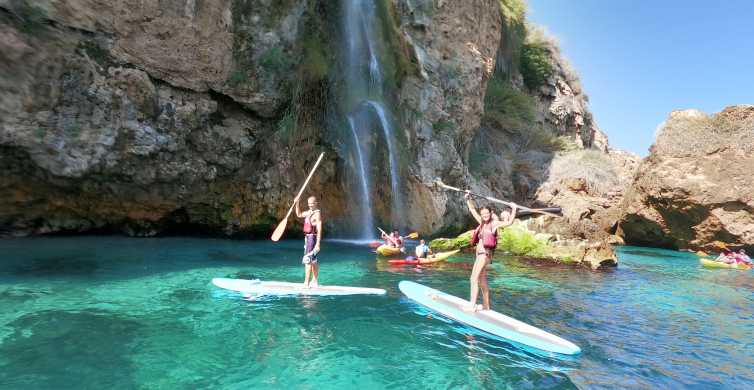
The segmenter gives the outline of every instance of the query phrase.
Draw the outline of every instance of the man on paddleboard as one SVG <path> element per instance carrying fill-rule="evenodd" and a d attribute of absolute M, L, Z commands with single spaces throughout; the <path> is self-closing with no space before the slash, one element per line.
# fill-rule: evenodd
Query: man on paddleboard
<path fill-rule="evenodd" d="M 322 233 L 322 221 L 320 211 L 317 207 L 318 203 L 316 197 L 310 196 L 307 201 L 309 209 L 302 213 L 299 208 L 299 198 L 295 198 L 295 209 L 297 217 L 304 219 L 303 231 L 305 235 L 305 249 L 302 261 L 305 267 L 305 273 L 304 288 L 318 287 L 318 264 L 317 255 L 320 250 L 320 246 Z"/>

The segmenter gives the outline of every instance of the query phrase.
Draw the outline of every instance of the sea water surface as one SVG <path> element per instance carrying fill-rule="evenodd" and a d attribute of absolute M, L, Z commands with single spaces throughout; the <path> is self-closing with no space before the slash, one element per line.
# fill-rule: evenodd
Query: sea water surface
<path fill-rule="evenodd" d="M 301 241 L 272 242 L 185 238 L 56 237 L 0 240 L 0 388 L 80 389 L 84 388 L 133 389 L 213 388 L 234 389 L 382 389 L 509 388 L 513 389 L 612 388 L 754 388 L 754 274 L 746 271 L 702 269 L 693 254 L 634 247 L 619 247 L 620 268 L 610 272 L 530 265 L 500 255 L 489 270 L 494 309 L 573 341 L 584 350 L 577 358 L 553 355 L 487 337 L 464 326 L 433 315 L 402 296 L 396 287 L 400 280 L 412 280 L 465 298 L 472 259 L 464 256 L 432 268 L 390 267 L 363 245 L 324 242 L 321 257 L 321 283 L 385 288 L 387 296 L 295 297 L 246 301 L 238 294 L 216 288 L 209 281 L 214 277 L 254 278 L 295 282 L 302 279 Z"/>

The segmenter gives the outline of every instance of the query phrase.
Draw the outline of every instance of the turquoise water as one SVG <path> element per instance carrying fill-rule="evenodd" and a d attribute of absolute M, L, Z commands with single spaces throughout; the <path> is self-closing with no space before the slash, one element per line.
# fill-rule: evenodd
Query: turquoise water
<path fill-rule="evenodd" d="M 0 388 L 110 388 L 115 389 L 230 388 L 372 389 L 441 388 L 754 388 L 754 272 L 702 269 L 692 254 L 633 247 L 619 248 L 620 267 L 613 272 L 597 273 L 567 268 L 536 266 L 505 258 L 496 259 L 490 272 L 494 308 L 579 344 L 584 354 L 575 358 L 554 356 L 480 335 L 458 324 L 435 317 L 401 296 L 396 285 L 401 280 L 413 280 L 461 296 L 467 295 L 470 257 L 432 268 L 388 267 L 362 246 L 325 242 L 321 256 L 322 283 L 386 288 L 387 297 L 363 296 L 265 299 L 251 303 L 209 284 L 213 276 L 293 281 L 302 280 L 300 241 L 279 243 L 186 238 L 136 239 L 109 237 L 17 239 L 0 241 Z"/>

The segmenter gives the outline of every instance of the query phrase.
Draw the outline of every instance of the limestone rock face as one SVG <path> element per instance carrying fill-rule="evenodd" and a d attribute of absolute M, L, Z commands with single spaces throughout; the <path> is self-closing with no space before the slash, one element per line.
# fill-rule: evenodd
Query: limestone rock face
<path fill-rule="evenodd" d="M 293 68 L 295 55 L 295 42 L 299 37 L 299 24 L 305 9 L 306 1 L 273 2 L 266 0 L 200 2 L 193 0 L 167 2 L 156 0 L 139 1 L 133 0 L 120 1 L 84 0 L 63 1 L 57 0 L 42 0 L 33 4 L 45 11 L 51 20 L 68 27 L 101 35 L 109 47 L 109 53 L 118 62 L 142 69 L 153 78 L 162 80 L 174 86 L 200 92 L 214 91 L 225 94 L 262 116 L 272 117 L 285 101 L 285 92 L 280 87 L 280 83 Z M 275 71 L 265 71 L 271 67 L 278 67 Z"/>
<path fill-rule="evenodd" d="M 541 229 L 550 233 L 574 238 L 608 240 L 609 232 L 618 219 L 615 209 L 623 198 L 623 191 L 630 182 L 639 164 L 639 157 L 626 152 L 611 150 L 606 153 L 596 150 L 584 150 L 557 154 L 550 165 L 547 179 L 537 188 L 536 201 L 545 205 L 557 205 L 563 209 L 563 218 L 542 218 Z"/>
<path fill-rule="evenodd" d="M 713 250 L 712 241 L 719 240 L 736 247 L 754 248 L 754 196 L 750 190 L 754 175 L 754 105 L 740 105 L 727 108 L 716 114 L 709 116 L 695 110 L 674 111 L 660 127 L 650 155 L 642 161 L 637 174 L 629 188 L 620 207 L 621 215 L 617 232 L 630 244 L 667 247 L 671 248 Z"/>
<path fill-rule="evenodd" d="M 499 2 L 492 0 L 457 3 L 426 0 L 394 0 L 398 13 L 401 32 L 418 67 L 418 71 L 405 78 L 398 96 L 404 126 L 413 154 L 409 169 L 407 218 L 416 229 L 431 232 L 446 229 L 460 229 L 469 219 L 461 195 L 448 193 L 429 185 L 437 177 L 457 183 L 465 183 L 478 190 L 489 190 L 482 184 L 474 181 L 465 162 L 468 145 L 479 126 L 487 82 L 491 78 L 502 29 Z"/>
<path fill-rule="evenodd" d="M 342 16 L 337 3 L 302 0 L 220 0 L 212 2 L 189 0 L 66 0 L 0 0 L 0 234 L 26 234 L 99 230 L 149 236 L 167 231 L 266 235 L 284 212 L 315 157 L 323 151 L 328 153 L 308 192 L 321 196 L 328 233 L 348 234 L 354 220 L 349 202 L 348 154 L 342 150 L 347 142 L 338 131 L 337 101 L 340 95 L 336 47 Z M 385 91 L 404 148 L 400 156 L 407 225 L 426 234 L 469 228 L 471 221 L 460 194 L 447 193 L 430 184 L 437 177 L 450 184 L 522 202 L 535 201 L 538 187 L 547 180 L 553 153 L 534 148 L 513 156 L 504 148 L 491 153 L 495 163 L 483 169 L 474 166 L 471 145 L 484 131 L 485 92 L 494 72 L 496 59 L 516 52 L 500 38 L 507 33 L 498 0 L 459 2 L 420 0 L 393 0 L 384 4 L 383 46 L 405 61 L 385 74 L 392 84 Z M 556 49 L 550 50 L 554 73 L 538 90 L 525 92 L 536 100 L 534 121 L 547 125 L 582 148 L 606 150 L 607 138 L 592 129 L 586 98 Z M 385 189 L 377 188 L 372 199 L 376 219 L 387 220 L 391 212 Z M 520 75 L 512 74 L 513 84 L 521 88 Z"/>
<path fill-rule="evenodd" d="M 0 2 L 0 122 L 0 232 L 15 235 L 99 230 L 124 232 L 134 235 L 151 235 L 168 230 L 230 234 L 241 232 L 266 234 L 283 213 L 320 150 L 315 144 L 289 145 L 276 135 L 276 119 L 269 119 L 289 97 L 280 80 L 292 77 L 286 70 L 295 65 L 299 27 L 306 1 L 291 1 L 272 9 L 268 1 L 231 2 L 81 1 Z M 309 191 L 325 199 L 323 207 L 329 209 L 328 224 L 343 214 L 343 189 L 336 177 L 336 156 L 331 149 Z M 258 38 L 251 45 L 247 36 Z"/>

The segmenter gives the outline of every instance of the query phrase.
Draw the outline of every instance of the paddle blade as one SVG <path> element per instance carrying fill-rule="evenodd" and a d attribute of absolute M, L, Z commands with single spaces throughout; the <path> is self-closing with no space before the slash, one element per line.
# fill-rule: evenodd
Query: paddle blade
<path fill-rule="evenodd" d="M 562 216 L 562 212 L 561 208 L 557 207 L 550 207 L 552 208 L 530 209 L 526 209 L 517 211 L 517 217 L 530 215 L 535 214 L 543 214 L 553 216 L 558 216 L 558 217 Z"/>
<path fill-rule="evenodd" d="M 417 239 L 419 237 L 418 232 L 412 232 L 408 234 L 407 237 L 413 239 Z"/>
<path fill-rule="evenodd" d="M 285 231 L 287 223 L 288 218 L 285 218 L 278 224 L 274 231 L 272 235 L 271 240 L 275 242 L 279 241 Z"/>

